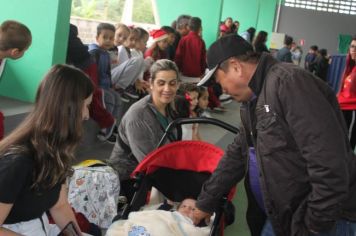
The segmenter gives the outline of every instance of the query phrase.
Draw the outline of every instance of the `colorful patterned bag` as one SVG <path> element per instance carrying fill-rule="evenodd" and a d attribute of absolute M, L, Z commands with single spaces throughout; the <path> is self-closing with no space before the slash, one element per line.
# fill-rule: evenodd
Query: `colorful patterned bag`
<path fill-rule="evenodd" d="M 94 160 L 87 160 L 74 167 L 74 173 L 69 182 L 69 189 L 68 198 L 69 202 L 76 211 L 84 214 L 90 222 L 97 224 L 102 228 L 108 228 L 111 224 L 112 220 L 117 214 L 117 206 L 120 189 L 120 182 L 116 171 L 102 162 Z"/>

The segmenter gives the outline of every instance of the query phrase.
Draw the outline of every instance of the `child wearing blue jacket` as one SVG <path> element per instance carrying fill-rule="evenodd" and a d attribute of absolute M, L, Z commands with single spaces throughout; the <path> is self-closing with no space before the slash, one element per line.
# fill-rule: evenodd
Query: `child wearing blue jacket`
<path fill-rule="evenodd" d="M 108 50 L 114 46 L 114 41 L 115 29 L 114 25 L 107 23 L 100 23 L 97 27 L 97 34 L 96 38 L 97 44 L 89 44 L 89 53 L 95 58 L 97 66 L 98 72 L 98 81 L 99 87 L 103 90 L 105 107 L 116 119 L 118 119 L 120 103 L 120 95 L 112 89 L 111 76 L 111 60 L 109 55 Z M 101 131 L 101 132 L 98 136 L 99 139 L 113 144 L 116 142 L 116 138 L 113 134 L 113 129 L 106 129 Z"/>

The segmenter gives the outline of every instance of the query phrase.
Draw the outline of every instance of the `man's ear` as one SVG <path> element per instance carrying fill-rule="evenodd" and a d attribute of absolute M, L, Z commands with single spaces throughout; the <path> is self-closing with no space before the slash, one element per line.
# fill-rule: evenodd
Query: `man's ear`
<path fill-rule="evenodd" d="M 229 62 L 231 67 L 234 71 L 239 72 L 241 71 L 242 65 L 240 61 L 233 57 L 229 59 Z"/>

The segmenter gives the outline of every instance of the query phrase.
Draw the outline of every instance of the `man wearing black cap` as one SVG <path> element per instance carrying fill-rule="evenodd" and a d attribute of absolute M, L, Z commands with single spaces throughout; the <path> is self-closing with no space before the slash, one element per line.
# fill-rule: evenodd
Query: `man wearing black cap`
<path fill-rule="evenodd" d="M 279 236 L 300 235 L 337 235 L 351 235 L 340 233 L 339 229 L 356 234 L 356 158 L 349 144 L 344 121 L 333 92 L 325 83 L 310 73 L 292 64 L 279 62 L 266 52 L 261 55 L 254 53 L 251 45 L 238 35 L 233 35 L 221 38 L 211 45 L 207 53 L 209 72 L 198 85 L 205 84 L 213 75 L 222 88 L 236 100 L 242 103 L 240 109 L 242 123 L 240 132 L 227 150 L 216 170 L 202 188 L 195 213 L 195 223 L 208 216 L 218 208 L 219 200 L 233 186 L 245 177 L 247 184 L 247 192 L 251 191 L 249 198 L 249 207 L 254 204 L 253 209 L 259 208 L 268 217 L 263 228 L 247 218 L 252 235 L 275 235 Z"/>

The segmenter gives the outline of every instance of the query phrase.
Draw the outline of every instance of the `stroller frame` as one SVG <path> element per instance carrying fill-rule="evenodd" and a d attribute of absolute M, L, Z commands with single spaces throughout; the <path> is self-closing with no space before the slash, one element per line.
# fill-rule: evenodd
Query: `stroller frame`
<path fill-rule="evenodd" d="M 119 218 L 115 217 L 114 220 L 121 219 L 127 219 L 130 212 L 139 210 L 146 202 L 148 193 L 153 186 L 161 191 L 161 190 L 148 174 L 150 173 L 139 171 L 138 170 L 141 166 L 145 165 L 145 160 L 159 152 L 166 147 L 174 144 L 172 143 L 162 146 L 167 137 L 176 137 L 175 141 L 182 143 L 196 144 L 201 143 L 205 144 L 207 148 L 215 146 L 211 144 L 198 141 L 178 141 L 182 138 L 182 132 L 181 125 L 196 123 L 211 124 L 218 126 L 235 134 L 239 132 L 237 128 L 219 120 L 211 118 L 180 118 L 173 121 L 168 125 L 162 138 L 157 146 L 156 150 L 147 155 L 143 162 L 140 163 L 132 174 L 132 177 L 135 181 L 134 187 L 135 191 L 134 195 L 130 203 L 126 204 Z M 235 190 L 233 189 L 228 193 L 227 193 L 222 197 L 220 206 L 215 213 L 215 216 L 210 233 L 211 236 L 222 235 L 224 222 L 224 210 L 228 208 L 228 203 L 231 199 Z M 206 175 L 201 177 L 203 182 L 208 179 L 211 173 L 199 172 L 199 174 Z M 178 200 L 182 201 L 185 198 L 177 198 L 173 196 L 164 195 L 171 200 L 177 201 Z M 184 197 L 191 197 L 196 198 L 200 191 L 201 185 L 198 191 Z M 189 170 L 177 170 L 177 173 L 181 172 L 185 175 L 190 175 Z M 173 129 L 177 129 L 177 135 L 173 134 Z M 157 175 L 166 170 L 156 171 Z M 216 154 L 223 156 L 223 150 L 222 153 Z"/>

